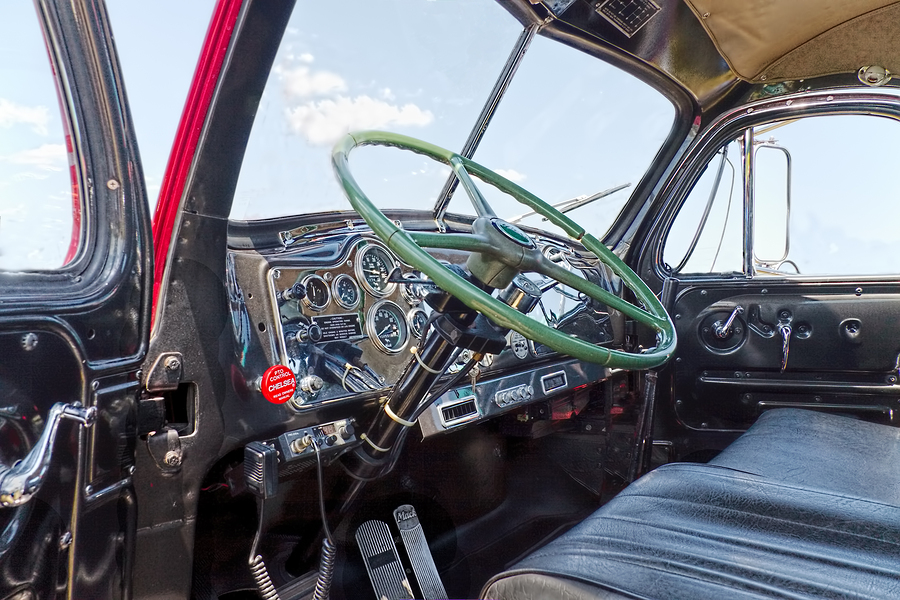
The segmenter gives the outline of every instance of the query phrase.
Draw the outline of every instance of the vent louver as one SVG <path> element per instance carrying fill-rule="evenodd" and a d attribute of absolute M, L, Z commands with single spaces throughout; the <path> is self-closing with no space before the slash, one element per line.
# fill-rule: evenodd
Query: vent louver
<path fill-rule="evenodd" d="M 468 398 L 450 405 L 443 405 L 440 409 L 442 422 L 446 426 L 450 426 L 473 419 L 478 417 L 478 413 L 474 398 Z"/>

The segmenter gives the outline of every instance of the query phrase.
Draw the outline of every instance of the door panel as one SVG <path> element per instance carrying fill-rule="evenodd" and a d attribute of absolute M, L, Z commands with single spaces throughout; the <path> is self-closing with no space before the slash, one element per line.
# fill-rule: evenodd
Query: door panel
<path fill-rule="evenodd" d="M 680 345 L 674 368 L 674 398 L 676 415 L 691 429 L 745 430 L 764 410 L 788 405 L 851 414 L 870 420 L 894 423 L 900 397 L 897 368 L 900 351 L 900 291 L 890 286 L 759 283 L 741 285 L 720 283 L 682 286 L 672 306 Z M 731 331 L 716 333 L 738 307 L 744 309 L 733 321 Z M 787 363 L 782 367 L 787 337 Z"/>
<path fill-rule="evenodd" d="M 48 58 L 59 98 L 42 99 L 44 110 L 59 110 L 65 135 L 70 181 L 61 195 L 74 207 L 73 223 L 58 233 L 50 215 L 35 226 L 33 236 L 46 235 L 51 242 L 75 249 L 57 269 L 11 271 L 7 264 L 0 267 L 0 598 L 129 598 L 137 511 L 133 491 L 139 370 L 148 344 L 152 282 L 151 243 L 146 193 L 103 2 L 37 0 L 36 19 L 44 36 L 39 51 L 45 62 Z M 19 187 L 12 201 L 40 205 L 46 198 Z M 15 129 L 0 131 L 11 140 Z"/>

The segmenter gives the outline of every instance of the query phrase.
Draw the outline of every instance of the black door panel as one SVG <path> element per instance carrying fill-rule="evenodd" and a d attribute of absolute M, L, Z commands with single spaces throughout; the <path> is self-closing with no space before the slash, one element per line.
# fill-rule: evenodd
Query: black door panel
<path fill-rule="evenodd" d="M 678 294 L 672 307 L 680 345 L 674 366 L 674 397 L 676 414 L 685 425 L 694 429 L 746 429 L 762 411 L 772 407 L 797 406 L 853 414 L 866 419 L 894 422 L 900 396 L 897 374 L 900 344 L 900 294 L 888 286 L 864 292 L 862 286 L 783 284 L 773 285 L 685 286 Z M 722 328 L 739 306 L 729 330 Z"/>

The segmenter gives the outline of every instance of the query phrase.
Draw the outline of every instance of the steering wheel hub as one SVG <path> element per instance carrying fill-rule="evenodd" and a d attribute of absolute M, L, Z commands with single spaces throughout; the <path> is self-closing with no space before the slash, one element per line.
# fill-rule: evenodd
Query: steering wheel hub
<path fill-rule="evenodd" d="M 522 230 L 516 226 L 498 218 L 494 218 L 490 220 L 494 228 L 508 239 L 519 245 L 532 250 L 536 245 L 532 238 Z"/>

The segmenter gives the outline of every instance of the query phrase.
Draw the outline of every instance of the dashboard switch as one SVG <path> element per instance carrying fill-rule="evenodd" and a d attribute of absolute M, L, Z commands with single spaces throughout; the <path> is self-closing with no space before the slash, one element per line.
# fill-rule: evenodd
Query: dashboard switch
<path fill-rule="evenodd" d="M 299 387 L 302 392 L 312 395 L 314 395 L 324 387 L 324 382 L 321 377 L 314 375 L 308 375 L 300 379 L 299 383 Z"/>
<path fill-rule="evenodd" d="M 499 407 L 506 407 L 515 404 L 530 402 L 534 397 L 534 389 L 532 385 L 523 384 L 510 388 L 497 391 L 494 396 L 494 402 Z"/>

